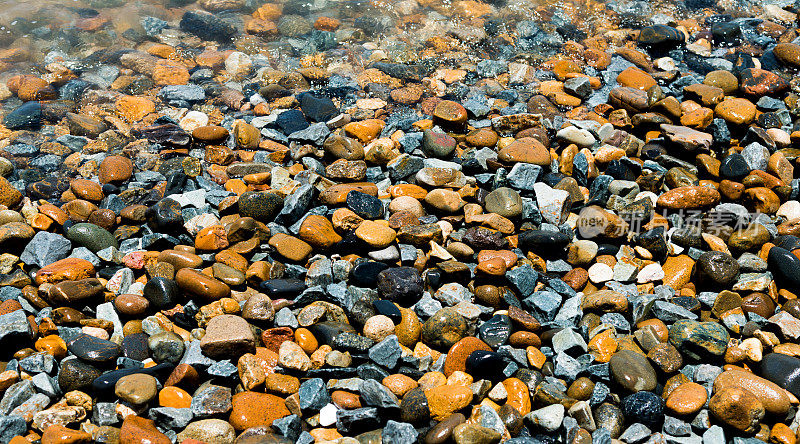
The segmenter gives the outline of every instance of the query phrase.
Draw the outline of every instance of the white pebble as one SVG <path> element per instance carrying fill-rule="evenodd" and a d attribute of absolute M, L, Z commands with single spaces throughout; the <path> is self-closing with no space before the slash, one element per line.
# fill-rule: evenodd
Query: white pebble
<path fill-rule="evenodd" d="M 800 202 L 795 200 L 791 200 L 784 203 L 780 206 L 776 214 L 777 216 L 787 218 L 785 219 L 789 220 L 795 219 L 800 217 Z"/>
<path fill-rule="evenodd" d="M 319 413 L 319 422 L 320 426 L 325 427 L 331 426 L 336 423 L 337 407 L 333 404 L 329 403 L 322 408 Z"/>
<path fill-rule="evenodd" d="M 665 274 L 660 264 L 656 263 L 652 263 L 642 268 L 642 270 L 638 273 L 637 278 L 637 282 L 641 284 L 660 280 L 664 278 Z"/>
<path fill-rule="evenodd" d="M 199 127 L 208 125 L 209 120 L 208 116 L 204 113 L 199 111 L 190 111 L 180 120 L 179 124 L 181 128 L 188 132 L 190 132 Z"/>
<path fill-rule="evenodd" d="M 614 275 L 614 271 L 609 265 L 602 263 L 596 263 L 588 269 L 589 278 L 594 284 L 606 282 L 612 279 Z"/>

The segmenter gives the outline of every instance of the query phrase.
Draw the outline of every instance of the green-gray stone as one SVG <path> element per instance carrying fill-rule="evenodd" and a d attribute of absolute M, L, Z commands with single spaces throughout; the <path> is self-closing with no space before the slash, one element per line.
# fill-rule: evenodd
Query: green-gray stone
<path fill-rule="evenodd" d="M 694 359 L 712 359 L 724 355 L 729 338 L 729 334 L 723 325 L 715 322 L 702 322 L 684 319 L 676 321 L 669 329 L 669 341 L 684 355 Z"/>
<path fill-rule="evenodd" d="M 457 143 L 454 138 L 446 134 L 427 129 L 423 131 L 422 148 L 426 155 L 430 157 L 445 157 L 451 155 L 455 149 Z"/>
<path fill-rule="evenodd" d="M 240 197 L 238 201 L 239 213 L 241 217 L 252 217 L 258 221 L 266 223 L 271 222 L 283 207 L 283 199 L 275 193 L 261 192 L 245 192 Z"/>
<path fill-rule="evenodd" d="M 485 199 L 485 207 L 487 212 L 491 213 L 495 213 L 508 218 L 518 217 L 522 212 L 523 205 L 521 197 L 517 191 L 507 187 L 500 187 L 488 194 Z"/>
<path fill-rule="evenodd" d="M 107 230 L 97 225 L 89 223 L 78 223 L 70 227 L 65 236 L 70 240 L 76 244 L 87 248 L 95 253 L 101 250 L 111 246 L 119 249 L 119 244 L 113 235 Z"/>

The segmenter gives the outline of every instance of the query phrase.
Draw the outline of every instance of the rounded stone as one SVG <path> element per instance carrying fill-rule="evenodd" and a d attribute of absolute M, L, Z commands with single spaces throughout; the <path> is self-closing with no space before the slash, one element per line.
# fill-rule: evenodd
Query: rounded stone
<path fill-rule="evenodd" d="M 715 285 L 726 287 L 733 283 L 739 274 L 739 264 L 731 255 L 723 252 L 715 251 L 702 253 L 697 260 L 696 267 L 697 271 L 704 277 L 708 279 Z"/>
<path fill-rule="evenodd" d="M 466 336 L 468 329 L 468 325 L 465 318 L 458 313 L 454 308 L 447 307 L 439 310 L 424 323 L 422 327 L 422 339 L 425 343 L 438 350 L 446 350 L 453 346 L 458 341 Z"/>
<path fill-rule="evenodd" d="M 158 363 L 170 363 L 174 364 L 179 362 L 183 355 L 185 348 L 183 340 L 175 332 L 163 331 L 150 336 L 148 339 L 148 347 L 151 352 L 153 360 Z"/>
<path fill-rule="evenodd" d="M 764 417 L 765 411 L 763 406 L 756 396 L 746 389 L 733 386 L 735 387 L 727 387 L 715 393 L 708 402 L 710 412 L 713 417 L 723 423 L 741 432 L 748 433 L 752 433 L 756 431 L 762 418 Z"/>
<path fill-rule="evenodd" d="M 235 359 L 243 354 L 255 352 L 255 339 L 252 331 L 249 325 L 245 319 L 239 316 L 226 314 L 224 314 L 213 317 L 206 328 L 206 333 L 203 337 L 200 343 L 200 347 L 205 355 L 214 359 Z"/>
<path fill-rule="evenodd" d="M 174 280 L 168 279 L 161 277 L 154 277 L 145 284 L 143 292 L 143 296 L 154 309 L 166 309 L 174 307 L 179 300 L 180 290 L 177 284 Z"/>
<path fill-rule="evenodd" d="M 123 400 L 136 405 L 141 405 L 146 404 L 155 398 L 158 393 L 158 382 L 152 375 L 140 373 L 124 376 L 116 382 L 114 390 L 116 396 Z"/>
<path fill-rule="evenodd" d="M 286 406 L 282 398 L 269 394 L 247 391 L 235 394 L 232 398 L 232 408 L 229 419 L 230 423 L 238 432 L 252 427 L 267 426 L 271 426 L 274 421 L 290 414 L 289 410 Z"/>
<path fill-rule="evenodd" d="M 485 207 L 487 212 L 500 214 L 502 216 L 512 218 L 519 216 L 522 212 L 523 206 L 521 197 L 517 191 L 507 187 L 501 187 L 489 193 L 485 199 Z"/>
<path fill-rule="evenodd" d="M 230 287 L 222 282 L 203 273 L 192 269 L 185 268 L 178 271 L 175 276 L 175 282 L 180 289 L 191 295 L 206 301 L 214 301 L 230 296 Z"/>
<path fill-rule="evenodd" d="M 662 422 L 664 417 L 664 401 L 657 395 L 648 391 L 640 391 L 624 398 L 621 404 L 621 409 L 627 421 L 642 423 L 651 428 L 656 426 Z"/>
<path fill-rule="evenodd" d="M 262 192 L 251 192 L 249 191 L 244 193 L 239 197 L 238 202 L 239 214 L 244 217 L 251 217 L 258 221 L 266 223 L 271 222 L 283 207 L 283 199 L 274 193 Z"/>
<path fill-rule="evenodd" d="M 382 315 L 369 317 L 364 325 L 363 331 L 365 336 L 376 342 L 380 342 L 387 337 L 393 334 L 395 329 L 395 325 L 389 317 Z"/>
<path fill-rule="evenodd" d="M 655 371 L 645 356 L 630 350 L 620 350 L 614 354 L 609 362 L 609 371 L 616 382 L 629 392 L 650 391 L 654 390 L 657 384 L 657 379 Z"/>
<path fill-rule="evenodd" d="M 703 322 L 692 320 L 682 319 L 675 322 L 669 329 L 669 342 L 677 348 L 683 355 L 695 360 L 706 359 L 715 359 L 724 354 L 729 340 L 729 335 L 724 326 L 716 322 L 709 321 Z"/>
<path fill-rule="evenodd" d="M 177 435 L 178 442 L 186 443 L 195 442 L 202 442 L 208 444 L 232 444 L 237 436 L 233 426 L 226 421 L 214 418 L 210 418 L 192 422 L 186 426 L 186 428 Z"/>
<path fill-rule="evenodd" d="M 461 339 L 449 348 L 442 371 L 446 376 L 450 376 L 453 372 L 458 371 L 465 372 L 467 358 L 476 350 L 493 351 L 486 343 L 475 337 L 470 336 Z"/>
<path fill-rule="evenodd" d="M 119 434 L 120 443 L 135 443 L 164 444 L 171 444 L 171 440 L 157 429 L 153 421 L 132 414 L 126 417 L 123 421 Z"/>
<path fill-rule="evenodd" d="M 71 226 L 66 234 L 67 239 L 79 245 L 87 248 L 93 252 L 97 252 L 106 248 L 111 247 L 118 248 L 119 244 L 112 233 L 105 229 L 97 225 L 89 223 L 79 223 Z"/>
<path fill-rule="evenodd" d="M 697 413 L 705 404 L 708 398 L 708 394 L 705 388 L 699 384 L 692 382 L 687 382 L 674 389 L 669 395 L 666 401 L 666 407 L 672 412 L 678 415 L 689 415 Z"/>
<path fill-rule="evenodd" d="M 412 267 L 393 267 L 381 271 L 377 276 L 377 289 L 381 298 L 400 303 L 416 302 L 424 291 L 422 278 L 418 270 Z"/>

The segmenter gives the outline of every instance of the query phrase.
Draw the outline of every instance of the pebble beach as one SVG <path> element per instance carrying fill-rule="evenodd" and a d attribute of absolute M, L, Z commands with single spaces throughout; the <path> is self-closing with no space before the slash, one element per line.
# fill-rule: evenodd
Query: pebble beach
<path fill-rule="evenodd" d="M 80 0 L 0 1 L 0 444 L 796 444 L 800 420 L 800 171 L 800 2 L 789 0 L 487 0 Z"/>

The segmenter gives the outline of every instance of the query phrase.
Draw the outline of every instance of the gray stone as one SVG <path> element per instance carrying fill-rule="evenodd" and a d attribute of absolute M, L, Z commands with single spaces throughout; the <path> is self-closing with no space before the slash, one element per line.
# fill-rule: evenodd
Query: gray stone
<path fill-rule="evenodd" d="M 306 184 L 299 187 L 284 200 L 284 205 L 280 212 L 275 218 L 275 223 L 281 224 L 286 226 L 291 225 L 299 220 L 307 210 L 314 197 L 315 189 L 312 185 Z"/>
<path fill-rule="evenodd" d="M 367 379 L 362 381 L 359 387 L 361 398 L 367 406 L 370 406 L 384 408 L 399 408 L 399 401 L 395 395 L 379 382 L 373 379 Z"/>
<path fill-rule="evenodd" d="M 538 165 L 526 163 L 515 163 L 507 177 L 509 184 L 512 188 L 523 190 L 534 190 L 534 183 L 535 183 L 542 171 L 542 167 Z"/>
<path fill-rule="evenodd" d="M 169 198 L 173 199 L 180 204 L 181 207 L 185 207 L 190 206 L 197 208 L 203 208 L 205 205 L 205 200 L 206 190 L 201 188 L 199 189 L 178 194 L 171 194 Z"/>
<path fill-rule="evenodd" d="M 499 415 L 495 410 L 488 406 L 483 405 L 479 407 L 480 415 L 480 421 L 479 425 L 496 431 L 501 434 L 503 434 L 505 430 L 505 426 L 502 420 Z"/>
<path fill-rule="evenodd" d="M 150 409 L 147 416 L 159 426 L 172 429 L 181 429 L 186 427 L 192 420 L 193 416 L 191 408 L 158 407 Z"/>
<path fill-rule="evenodd" d="M 424 159 L 420 157 L 411 155 L 404 153 L 392 160 L 387 165 L 389 175 L 392 180 L 399 180 L 415 174 L 424 167 Z"/>
<path fill-rule="evenodd" d="M 569 93 L 580 98 L 584 98 L 588 97 L 592 94 L 593 90 L 588 77 L 574 77 L 570 79 L 567 79 L 564 83 L 564 90 Z"/>
<path fill-rule="evenodd" d="M 197 85 L 169 85 L 164 87 L 159 91 L 158 95 L 166 101 L 200 101 L 205 99 L 205 92 L 203 88 Z"/>
<path fill-rule="evenodd" d="M 767 169 L 770 153 L 768 148 L 756 142 L 753 142 L 746 146 L 741 153 L 748 165 L 753 170 L 759 170 L 766 171 Z"/>
<path fill-rule="evenodd" d="M 92 422 L 100 426 L 109 426 L 117 424 L 119 421 L 116 409 L 117 404 L 113 402 L 96 402 L 92 411 Z"/>
<path fill-rule="evenodd" d="M 294 442 L 298 439 L 302 430 L 301 425 L 300 417 L 296 415 L 290 415 L 277 419 L 273 421 L 272 426 L 280 434 L 284 437 Z"/>
<path fill-rule="evenodd" d="M 555 366 L 554 373 L 556 376 L 564 378 L 568 380 L 574 380 L 584 367 L 577 359 L 573 358 L 565 353 L 556 355 L 554 362 Z"/>
<path fill-rule="evenodd" d="M 0 343 L 9 344 L 13 342 L 30 340 L 33 336 L 33 332 L 23 310 L 16 310 L 16 311 L 9 313 L 0 316 Z"/>
<path fill-rule="evenodd" d="M 562 305 L 554 320 L 556 323 L 574 325 L 582 314 L 580 306 L 582 298 L 581 296 L 575 296 L 566 300 Z"/>
<path fill-rule="evenodd" d="M 313 262 L 309 267 L 305 277 L 305 282 L 307 287 L 310 288 L 317 286 L 326 286 L 332 283 L 333 276 L 332 263 L 330 259 L 326 258 L 322 258 Z"/>
<path fill-rule="evenodd" d="M 52 372 L 55 364 L 55 359 L 51 354 L 44 352 L 39 352 L 28 356 L 20 360 L 19 363 L 21 369 L 29 373 L 39 373 L 43 372 L 48 373 Z"/>
<path fill-rule="evenodd" d="M 634 423 L 627 428 L 620 436 L 619 439 L 625 443 L 634 444 L 642 442 L 650 436 L 652 432 L 644 425 L 640 423 Z"/>
<path fill-rule="evenodd" d="M 113 334 L 122 336 L 122 331 L 123 325 L 116 310 L 113 305 L 113 302 L 107 302 L 101 304 L 97 306 L 96 313 L 96 318 L 112 322 L 114 326 Z"/>
<path fill-rule="evenodd" d="M 31 417 L 35 414 L 45 409 L 51 402 L 50 398 L 44 394 L 36 393 L 11 411 L 10 415 L 17 415 L 25 417 Z"/>
<path fill-rule="evenodd" d="M 664 421 L 663 432 L 673 436 L 681 437 L 688 436 L 691 434 L 691 426 L 687 423 L 681 420 L 671 416 L 666 416 Z"/>
<path fill-rule="evenodd" d="M 667 322 L 673 322 L 682 319 L 686 319 L 697 320 L 698 315 L 676 304 L 659 300 L 654 302 L 652 308 L 652 312 L 657 318 Z"/>
<path fill-rule="evenodd" d="M 592 444 L 612 444 L 610 433 L 608 429 L 602 427 L 595 430 L 592 434 Z"/>
<path fill-rule="evenodd" d="M 442 286 L 433 295 L 436 299 L 440 301 L 446 306 L 454 306 L 462 302 L 471 302 L 473 297 L 472 293 L 467 288 L 460 284 L 455 282 L 453 283 L 449 283 Z"/>
<path fill-rule="evenodd" d="M 442 304 L 437 300 L 433 299 L 429 292 L 425 292 L 420 300 L 412 307 L 417 315 L 423 318 L 427 318 L 434 315 L 438 311 L 443 308 Z"/>
<path fill-rule="evenodd" d="M 231 360 L 224 360 L 218 361 L 208 367 L 207 372 L 210 376 L 218 377 L 223 378 L 231 378 L 237 375 L 238 371 L 237 366 L 231 363 Z"/>
<path fill-rule="evenodd" d="M 20 416 L 0 416 L 0 442 L 4 443 L 8 443 L 12 438 L 25 435 L 27 428 L 27 424 L 24 418 Z"/>
<path fill-rule="evenodd" d="M 397 422 L 390 419 L 382 430 L 381 435 L 383 442 L 395 444 L 412 444 L 417 443 L 418 433 L 412 424 L 403 422 Z"/>
<path fill-rule="evenodd" d="M 313 444 L 317 441 L 316 440 L 309 432 L 305 431 L 303 431 L 299 436 L 296 441 L 295 444 Z M 337 429 L 338 427 L 338 417 L 337 419 Z"/>
<path fill-rule="evenodd" d="M 149 16 L 145 16 L 140 19 L 140 23 L 143 29 L 148 36 L 154 37 L 160 33 L 164 29 L 168 27 L 168 22 L 164 20 L 154 17 Z"/>
<path fill-rule="evenodd" d="M 296 141 L 303 143 L 309 143 L 320 146 L 325 141 L 326 137 L 330 134 L 330 130 L 325 123 L 320 122 L 313 124 L 302 130 L 293 132 L 289 136 L 289 140 Z"/>
<path fill-rule="evenodd" d="M 571 328 L 565 328 L 553 335 L 552 340 L 553 349 L 557 354 L 566 353 L 575 356 L 585 353 L 588 349 L 588 347 L 583 337 Z"/>
<path fill-rule="evenodd" d="M 369 349 L 368 354 L 369 358 L 374 362 L 390 369 L 393 369 L 396 365 L 402 354 L 402 350 L 399 343 L 397 336 L 391 335 L 374 345 Z"/>
<path fill-rule="evenodd" d="M 29 380 L 22 380 L 9 387 L 5 392 L 0 402 L 0 413 L 7 416 L 14 409 L 26 401 L 36 393 L 33 383 Z"/>
<path fill-rule="evenodd" d="M 331 398 L 329 394 L 324 380 L 320 378 L 313 378 L 303 382 L 300 386 L 298 394 L 299 396 L 299 406 L 303 411 L 316 413 L 326 405 L 331 402 Z"/>
<path fill-rule="evenodd" d="M 702 436 L 702 440 L 703 444 L 713 444 L 722 443 L 726 442 L 725 434 L 723 428 L 717 425 L 714 425 L 704 432 Z"/>
<path fill-rule="evenodd" d="M 538 182 L 534 184 L 534 189 L 538 208 L 544 220 L 555 225 L 559 225 L 565 220 L 568 213 L 569 205 L 569 191 L 554 189 L 542 182 Z"/>
<path fill-rule="evenodd" d="M 539 428 L 549 432 L 554 432 L 560 427 L 564 417 L 565 409 L 563 405 L 559 404 L 553 404 L 531 412 L 526 417 L 526 419 Z"/>
<path fill-rule="evenodd" d="M 530 307 L 545 321 L 552 321 L 562 303 L 562 297 L 557 293 L 549 291 L 537 291 L 523 301 L 526 306 Z"/>
<path fill-rule="evenodd" d="M 20 256 L 20 260 L 29 265 L 35 265 L 42 267 L 67 257 L 71 249 L 72 245 L 68 239 L 61 235 L 44 231 L 38 231 L 25 248 Z"/>
<path fill-rule="evenodd" d="M 44 394 L 51 398 L 55 398 L 59 393 L 56 387 L 56 383 L 51 377 L 44 373 L 40 373 L 35 375 L 31 378 L 31 381 L 34 385 L 35 389 L 39 392 Z"/>
<path fill-rule="evenodd" d="M 288 307 L 284 307 L 275 314 L 275 327 L 285 327 L 298 328 L 299 324 L 295 316 Z"/>
<path fill-rule="evenodd" d="M 534 270 L 531 266 L 526 264 L 527 265 L 520 266 L 506 272 L 506 277 L 512 285 L 520 294 L 522 298 L 524 298 L 532 294 L 534 290 L 539 277 L 538 272 Z"/>

